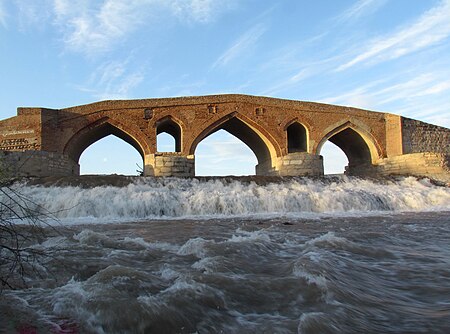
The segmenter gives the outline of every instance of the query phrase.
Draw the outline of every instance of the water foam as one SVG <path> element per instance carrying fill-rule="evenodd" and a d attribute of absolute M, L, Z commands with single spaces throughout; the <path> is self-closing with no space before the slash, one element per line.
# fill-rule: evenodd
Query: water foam
<path fill-rule="evenodd" d="M 194 179 L 164 178 L 143 178 L 123 187 L 104 186 L 87 189 L 76 187 L 49 187 L 16 185 L 15 189 L 64 223 L 106 222 L 153 219 L 232 217 L 291 216 L 334 214 L 369 214 L 375 212 L 393 212 L 435 210 L 445 211 L 450 210 L 450 188 L 434 185 L 426 180 L 418 180 L 412 177 L 401 178 L 391 181 L 377 182 L 355 178 L 344 177 L 331 179 L 318 180 L 299 178 L 262 185 L 258 185 L 254 182 L 227 181 L 220 179 L 201 181 Z"/>

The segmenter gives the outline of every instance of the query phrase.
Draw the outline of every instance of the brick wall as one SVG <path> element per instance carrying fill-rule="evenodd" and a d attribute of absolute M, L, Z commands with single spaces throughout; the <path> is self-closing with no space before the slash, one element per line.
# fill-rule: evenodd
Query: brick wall
<path fill-rule="evenodd" d="M 445 153 L 450 154 L 450 129 L 403 117 L 402 118 L 402 128 L 403 150 L 403 154 L 426 152 Z"/>
<path fill-rule="evenodd" d="M 3 175 L 7 177 L 28 176 L 56 176 L 79 175 L 79 165 L 66 156 L 55 152 L 38 151 L 8 152 L 0 151 L 0 166 Z"/>

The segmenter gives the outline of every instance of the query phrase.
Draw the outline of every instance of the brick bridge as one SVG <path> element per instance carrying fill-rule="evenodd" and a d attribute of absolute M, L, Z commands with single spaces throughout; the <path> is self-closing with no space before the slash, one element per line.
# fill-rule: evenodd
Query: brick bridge
<path fill-rule="evenodd" d="M 216 95 L 208 96 L 131 100 L 105 101 L 62 109 L 32 108 L 18 108 L 17 116 L 0 121 L 0 147 L 4 169 L 9 168 L 12 175 L 42 176 L 55 175 L 79 175 L 79 157 L 85 149 L 102 138 L 112 134 L 132 145 L 142 156 L 145 175 L 166 176 L 194 176 L 195 149 L 202 140 L 220 129 L 224 129 L 244 142 L 256 155 L 258 162 L 255 173 L 259 175 L 323 175 L 323 162 L 320 153 L 323 144 L 328 140 L 340 147 L 347 156 L 349 163 L 345 172 L 351 175 L 371 176 L 391 174 L 410 174 L 429 177 L 450 182 L 450 130 L 396 115 L 340 106 L 244 95 Z M 165 132 L 175 137 L 175 152 L 156 152 L 157 134 Z"/>

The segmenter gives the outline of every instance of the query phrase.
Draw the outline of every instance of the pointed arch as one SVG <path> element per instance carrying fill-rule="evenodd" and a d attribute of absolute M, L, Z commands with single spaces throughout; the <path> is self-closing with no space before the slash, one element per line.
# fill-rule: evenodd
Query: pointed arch
<path fill-rule="evenodd" d="M 68 155 L 73 161 L 78 162 L 81 155 L 89 146 L 107 136 L 113 135 L 123 140 L 132 146 L 138 151 L 144 161 L 144 156 L 150 151 L 148 146 L 146 144 L 144 138 L 137 139 L 138 136 L 133 136 L 131 131 L 121 124 L 121 123 L 107 117 L 104 117 L 96 121 L 87 125 L 74 134 L 65 145 L 63 153 Z"/>
<path fill-rule="evenodd" d="M 297 117 L 289 122 L 287 122 L 284 128 L 286 132 L 286 137 L 287 143 L 288 153 L 303 152 L 308 152 L 309 144 L 308 146 L 309 140 L 309 132 L 307 127 L 297 120 L 299 119 Z"/>
<path fill-rule="evenodd" d="M 276 143 L 274 139 L 264 129 L 254 122 L 241 114 L 237 112 L 232 112 L 211 124 L 202 131 L 193 141 L 189 150 L 189 154 L 194 154 L 197 145 L 204 139 L 210 135 L 222 129 L 228 132 L 239 139 L 253 151 L 257 159 L 259 164 L 268 162 L 268 160 L 273 167 L 277 156 L 280 156 L 281 149 Z"/>
<path fill-rule="evenodd" d="M 162 117 L 162 118 L 156 121 L 156 135 L 159 135 L 161 133 L 167 133 L 173 137 L 175 141 L 175 152 L 182 152 L 182 145 L 183 123 L 179 120 L 171 115 Z"/>
<path fill-rule="evenodd" d="M 371 134 L 360 127 L 349 121 L 348 121 L 336 127 L 325 135 L 323 137 L 318 144 L 316 150 L 317 154 L 320 154 L 322 147 L 328 140 L 336 145 L 344 151 L 349 161 L 349 167 L 368 163 L 371 164 L 375 163 L 380 157 L 380 151 L 379 146 Z"/>

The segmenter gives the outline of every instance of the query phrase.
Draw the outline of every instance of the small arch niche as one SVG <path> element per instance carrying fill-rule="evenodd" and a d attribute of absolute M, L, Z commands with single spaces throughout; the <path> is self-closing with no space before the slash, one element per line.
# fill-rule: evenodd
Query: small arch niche
<path fill-rule="evenodd" d="M 307 152 L 307 132 L 305 127 L 301 123 L 295 122 L 288 126 L 286 130 L 287 134 L 288 148 L 288 153 L 303 152 Z"/>
<path fill-rule="evenodd" d="M 181 152 L 181 128 L 172 118 L 168 117 L 157 123 L 157 152 Z"/>

